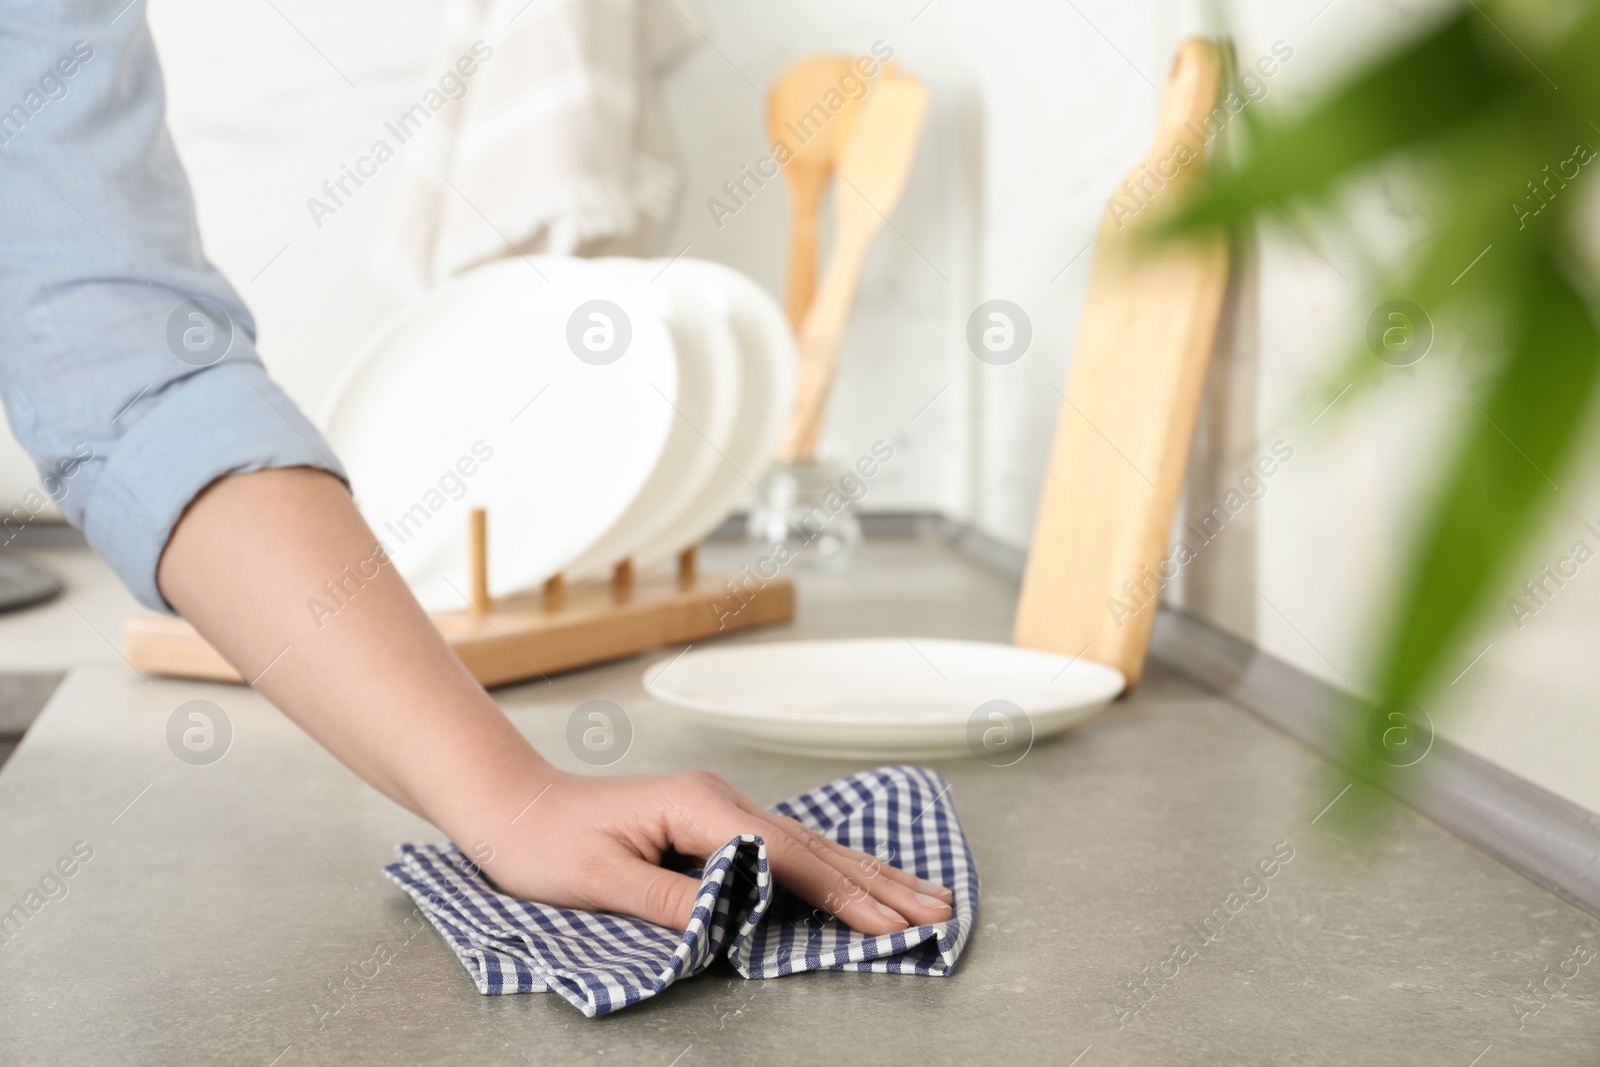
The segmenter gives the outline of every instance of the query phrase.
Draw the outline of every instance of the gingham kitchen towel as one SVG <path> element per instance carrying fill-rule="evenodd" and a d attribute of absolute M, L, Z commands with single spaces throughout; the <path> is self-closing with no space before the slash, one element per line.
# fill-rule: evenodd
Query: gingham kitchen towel
<path fill-rule="evenodd" d="M 838 779 L 773 807 L 828 837 L 953 890 L 953 918 L 878 937 L 855 932 L 772 885 L 762 839 L 748 834 L 731 840 L 708 859 L 689 928 L 681 932 L 618 915 L 552 907 L 504 895 L 455 846 L 403 845 L 385 873 L 408 893 L 444 936 L 484 995 L 555 991 L 591 1017 L 619 1010 L 656 994 L 676 980 L 702 972 L 722 953 L 746 979 L 825 969 L 943 976 L 951 972 L 974 926 L 980 882 L 945 779 L 934 771 L 912 766 L 891 766 Z"/>

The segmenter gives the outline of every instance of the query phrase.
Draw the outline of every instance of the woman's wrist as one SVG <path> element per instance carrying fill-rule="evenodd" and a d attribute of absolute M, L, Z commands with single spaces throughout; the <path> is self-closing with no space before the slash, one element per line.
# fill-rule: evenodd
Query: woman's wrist
<path fill-rule="evenodd" d="M 548 791 L 570 775 L 552 765 L 491 705 L 500 723 L 484 723 L 483 736 L 474 743 L 461 745 L 421 786 L 421 812 L 478 862 L 502 846 L 523 822 L 531 818 Z"/>

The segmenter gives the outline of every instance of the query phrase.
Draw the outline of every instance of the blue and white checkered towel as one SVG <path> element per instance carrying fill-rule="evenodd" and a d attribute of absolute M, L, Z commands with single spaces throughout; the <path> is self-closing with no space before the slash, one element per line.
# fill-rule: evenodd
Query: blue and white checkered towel
<path fill-rule="evenodd" d="M 953 918 L 878 937 L 855 932 L 772 885 L 763 840 L 746 834 L 724 844 L 707 862 L 689 928 L 683 933 L 620 915 L 551 907 L 502 894 L 455 846 L 403 845 L 385 873 L 411 895 L 449 943 L 484 995 L 555 991 L 592 1018 L 648 999 L 680 978 L 700 973 L 723 953 L 745 978 L 764 978 L 821 969 L 938 975 L 949 975 L 975 924 L 979 879 L 945 779 L 934 771 L 913 766 L 891 766 L 843 778 L 776 805 L 774 809 L 841 843 L 952 889 Z"/>

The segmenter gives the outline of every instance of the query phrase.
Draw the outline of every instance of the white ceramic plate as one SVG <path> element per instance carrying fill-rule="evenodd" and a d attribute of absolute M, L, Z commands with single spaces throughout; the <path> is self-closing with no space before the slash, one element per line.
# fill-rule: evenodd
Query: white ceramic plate
<path fill-rule="evenodd" d="M 681 258 L 668 269 L 666 277 L 680 272 L 704 288 L 707 298 L 717 302 L 732 324 L 741 356 L 743 390 L 736 423 L 707 484 L 671 525 L 635 553 L 636 562 L 645 567 L 693 546 L 716 528 L 763 477 L 784 431 L 794 403 L 797 362 L 795 341 L 783 311 L 759 284 L 741 272 L 719 263 Z"/>
<path fill-rule="evenodd" d="M 1001 644 L 922 638 L 759 643 L 693 650 L 647 668 L 643 685 L 652 696 L 682 709 L 703 726 L 748 747 L 796 755 L 874 759 L 918 759 L 973 755 L 1000 766 L 1021 759 L 1031 744 L 1060 731 L 1103 708 L 1123 690 L 1126 681 L 1119 671 L 1095 662 Z"/>
<path fill-rule="evenodd" d="M 443 611 L 466 606 L 466 514 L 473 505 L 488 508 L 490 592 L 498 596 L 534 585 L 561 571 L 613 526 L 639 495 L 663 451 L 679 390 L 676 355 L 655 294 L 631 279 L 564 256 L 507 259 L 473 270 L 426 294 L 385 325 L 342 373 L 319 420 L 352 480 L 357 503 L 426 608 Z M 632 337 L 620 358 L 602 363 L 578 358 L 567 339 L 575 314 L 590 300 L 609 300 L 626 314 Z"/>
<path fill-rule="evenodd" d="M 678 358 L 679 388 L 675 401 L 663 396 L 659 401 L 673 417 L 666 443 L 643 489 L 617 523 L 567 568 L 575 580 L 604 576 L 622 559 L 634 559 L 645 546 L 652 545 L 690 507 L 715 474 L 736 425 L 743 388 L 740 350 L 725 305 L 687 272 L 663 271 L 664 264 L 619 258 L 594 261 L 598 268 L 643 284 L 661 299 Z"/>

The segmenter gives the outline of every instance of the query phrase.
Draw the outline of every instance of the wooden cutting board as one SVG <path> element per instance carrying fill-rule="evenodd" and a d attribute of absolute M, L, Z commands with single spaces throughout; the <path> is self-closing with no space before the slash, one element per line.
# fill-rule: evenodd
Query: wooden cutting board
<path fill-rule="evenodd" d="M 1169 77 L 1156 136 L 1147 156 L 1114 193 L 1099 227 L 1085 308 L 1050 459 L 1015 624 L 1016 644 L 1094 660 L 1120 669 L 1133 687 L 1142 675 L 1162 584 L 1176 572 L 1168 543 L 1186 472 L 1193 432 L 1228 278 L 1228 250 L 1222 237 L 1149 252 L 1139 236 L 1179 206 L 1199 178 L 1225 61 L 1216 43 L 1195 37 L 1180 45 Z"/>

